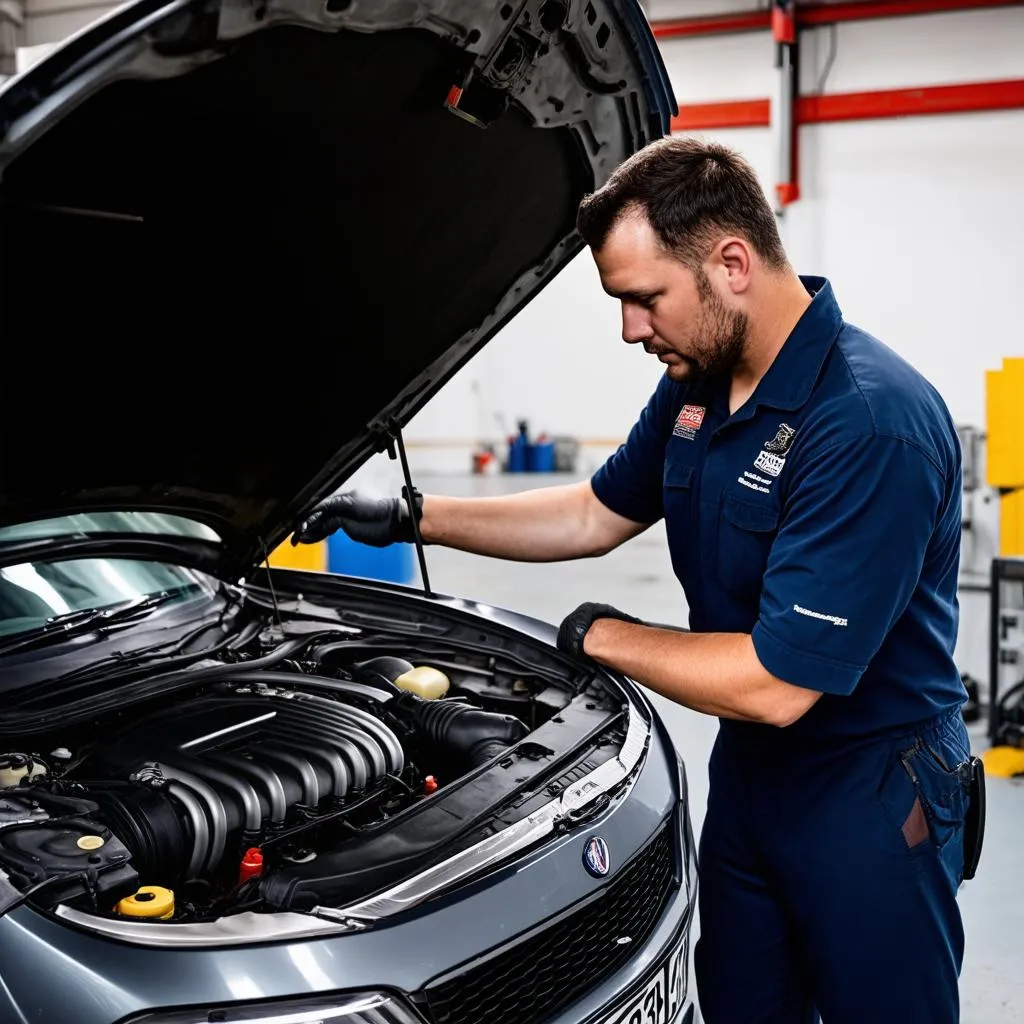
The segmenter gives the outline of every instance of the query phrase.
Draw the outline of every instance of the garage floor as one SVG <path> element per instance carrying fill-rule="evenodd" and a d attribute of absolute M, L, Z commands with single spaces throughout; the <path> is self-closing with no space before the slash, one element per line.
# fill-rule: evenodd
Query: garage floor
<path fill-rule="evenodd" d="M 657 527 L 602 559 L 567 564 L 525 565 L 477 557 L 442 549 L 429 548 L 427 554 L 432 586 L 437 592 L 471 597 L 557 623 L 582 601 L 603 601 L 650 620 L 685 623 L 686 610 L 680 586 L 672 574 L 662 528 Z M 962 979 L 963 1024 L 1010 1024 L 1020 1020 L 1024 996 L 1024 902 L 1020 890 L 1024 860 L 1024 784 L 1000 779 L 990 779 L 987 835 L 979 877 L 964 886 L 960 899 L 965 921 L 967 948 Z M 655 697 L 688 767 L 693 824 L 699 832 L 705 810 L 707 793 L 707 760 L 717 727 L 716 721 Z M 552 477 L 417 476 L 417 484 L 423 492 L 459 495 L 500 493 L 553 483 Z M 985 738 L 980 732 L 975 741 L 982 750 Z"/>

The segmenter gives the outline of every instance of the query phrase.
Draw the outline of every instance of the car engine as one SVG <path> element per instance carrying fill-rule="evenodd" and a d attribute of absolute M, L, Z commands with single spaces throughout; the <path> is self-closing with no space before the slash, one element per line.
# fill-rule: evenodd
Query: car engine
<path fill-rule="evenodd" d="M 491 775 L 512 774 L 518 759 L 536 762 L 555 753 L 530 734 L 571 706 L 574 694 L 545 680 L 452 661 L 452 679 L 436 666 L 379 653 L 355 662 L 344 644 L 320 642 L 314 637 L 191 670 L 198 683 L 124 714 L 105 717 L 66 738 L 56 731 L 44 752 L 0 752 L 0 877 L 21 893 L 38 892 L 42 906 L 64 903 L 91 911 L 152 919 L 205 920 L 244 910 L 310 909 L 317 901 L 365 892 L 388 882 L 403 863 L 426 863 L 437 844 L 454 840 L 478 814 L 465 795 L 464 806 L 404 823 L 433 796 L 474 781 L 479 790 Z M 606 712 L 591 702 L 579 708 L 578 728 L 588 730 Z M 506 791 L 491 780 L 492 794 Z"/>

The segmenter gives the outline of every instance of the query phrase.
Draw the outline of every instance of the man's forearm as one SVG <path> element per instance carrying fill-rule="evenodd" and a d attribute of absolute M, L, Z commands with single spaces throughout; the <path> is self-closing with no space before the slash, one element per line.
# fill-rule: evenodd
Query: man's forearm
<path fill-rule="evenodd" d="M 821 694 L 788 683 L 768 673 L 757 657 L 751 637 L 746 634 L 713 634 L 681 633 L 609 619 L 598 619 L 586 635 L 584 650 L 592 658 L 674 701 L 694 710 L 719 717 L 784 726 L 791 724 L 812 707 Z"/>
<path fill-rule="evenodd" d="M 643 528 L 614 516 L 607 510 L 594 507 L 597 502 L 587 483 L 538 489 L 494 498 L 463 498 L 429 495 L 425 497 L 420 528 L 425 541 L 474 553 L 513 560 L 542 562 L 575 559 L 601 554 Z"/>

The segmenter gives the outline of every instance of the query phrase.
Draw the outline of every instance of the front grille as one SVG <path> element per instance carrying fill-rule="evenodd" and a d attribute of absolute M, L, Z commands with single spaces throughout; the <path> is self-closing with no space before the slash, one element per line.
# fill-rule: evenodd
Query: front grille
<path fill-rule="evenodd" d="M 657 837 L 596 897 L 567 912 L 558 921 L 461 974 L 427 988 L 423 994 L 434 1024 L 540 1024 L 579 997 L 627 961 L 652 933 L 674 885 L 673 854 L 669 826 L 664 827 Z M 627 936 L 633 941 L 621 944 L 615 940 Z"/>

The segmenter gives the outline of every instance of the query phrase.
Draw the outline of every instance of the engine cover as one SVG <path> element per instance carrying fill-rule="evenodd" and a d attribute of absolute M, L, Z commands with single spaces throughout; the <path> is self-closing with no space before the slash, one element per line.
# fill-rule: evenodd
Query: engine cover
<path fill-rule="evenodd" d="M 130 788 L 85 780 L 85 786 L 134 851 L 144 875 L 159 874 L 158 884 L 222 877 L 236 869 L 243 850 L 293 825 L 339 808 L 354 797 L 372 791 L 404 769 L 404 754 L 398 738 L 379 718 L 329 697 L 271 687 L 235 685 L 220 686 L 215 692 L 148 717 L 113 738 L 76 770 L 78 778 L 132 783 Z"/>

